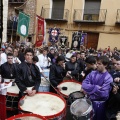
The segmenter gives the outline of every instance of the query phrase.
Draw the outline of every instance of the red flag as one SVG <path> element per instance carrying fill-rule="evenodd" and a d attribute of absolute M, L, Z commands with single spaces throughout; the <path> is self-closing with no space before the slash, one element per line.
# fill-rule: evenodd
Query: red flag
<path fill-rule="evenodd" d="M 44 18 L 41 17 L 37 15 L 36 18 L 37 22 L 36 33 L 36 41 L 35 45 L 36 47 L 40 47 L 41 46 L 44 39 Z"/>

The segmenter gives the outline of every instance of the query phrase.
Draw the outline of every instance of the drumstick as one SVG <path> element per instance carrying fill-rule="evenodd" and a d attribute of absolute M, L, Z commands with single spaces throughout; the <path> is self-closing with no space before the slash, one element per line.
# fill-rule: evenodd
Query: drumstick
<path fill-rule="evenodd" d="M 62 97 L 63 97 L 57 89 L 52 85 L 50 81 L 43 76 L 50 84 L 57 93 Z"/>

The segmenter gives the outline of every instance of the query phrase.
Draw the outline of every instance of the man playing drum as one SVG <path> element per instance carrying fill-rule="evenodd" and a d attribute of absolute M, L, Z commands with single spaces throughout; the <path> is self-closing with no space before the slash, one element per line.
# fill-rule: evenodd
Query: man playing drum
<path fill-rule="evenodd" d="M 41 80 L 40 73 L 38 68 L 35 64 L 31 63 L 33 62 L 32 60 L 34 53 L 32 49 L 31 48 L 27 48 L 25 51 L 25 62 L 23 62 L 20 64 L 19 64 L 17 72 L 16 83 L 20 90 L 20 97 L 21 97 L 26 94 L 30 95 L 28 96 L 33 96 L 38 90 Z"/>
<path fill-rule="evenodd" d="M 93 120 L 103 120 L 107 119 L 105 117 L 105 108 L 106 100 L 108 99 L 109 95 L 109 93 L 111 89 L 110 83 L 113 82 L 113 79 L 109 73 L 108 73 L 106 68 L 109 62 L 109 60 L 106 56 L 102 56 L 97 59 L 97 70 L 95 71 L 93 71 L 83 80 L 82 87 L 84 91 L 88 96 L 92 102 L 94 111 L 95 116 L 94 114 Z"/>

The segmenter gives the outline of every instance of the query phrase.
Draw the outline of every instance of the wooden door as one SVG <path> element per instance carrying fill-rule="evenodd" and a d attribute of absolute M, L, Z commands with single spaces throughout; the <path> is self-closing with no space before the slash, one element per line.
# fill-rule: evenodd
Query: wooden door
<path fill-rule="evenodd" d="M 89 47 L 96 49 L 97 49 L 98 42 L 99 34 L 100 33 L 87 33 L 87 48 L 91 48 Z"/>

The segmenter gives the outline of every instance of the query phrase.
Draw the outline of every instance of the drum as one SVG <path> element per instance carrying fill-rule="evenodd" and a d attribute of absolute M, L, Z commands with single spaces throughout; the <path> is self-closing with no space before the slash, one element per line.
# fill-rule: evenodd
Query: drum
<path fill-rule="evenodd" d="M 5 120 L 47 120 L 45 118 L 39 115 L 34 114 L 30 114 L 26 113 L 27 114 L 22 114 L 16 115 Z"/>
<path fill-rule="evenodd" d="M 41 83 L 38 91 L 41 92 L 49 92 L 50 88 L 49 75 L 49 69 L 43 69 L 43 74 L 48 78 L 44 78 L 41 74 Z"/>
<path fill-rule="evenodd" d="M 76 100 L 82 98 L 86 97 L 85 96 L 82 92 L 78 91 L 71 93 L 68 98 L 67 104 L 70 105 Z"/>
<path fill-rule="evenodd" d="M 14 110 L 18 108 L 19 96 L 18 98 L 19 93 L 19 89 L 15 83 L 15 86 L 10 86 L 12 87 L 7 88 L 6 103 L 7 109 L 10 110 Z"/>
<path fill-rule="evenodd" d="M 93 110 L 91 101 L 87 99 L 83 98 L 82 99 L 78 99 L 72 103 L 70 107 L 70 111 L 74 120 L 91 120 L 93 117 Z"/>
<path fill-rule="evenodd" d="M 48 119 L 53 120 L 64 120 L 66 115 L 66 101 L 60 96 L 59 95 L 48 92 L 42 92 L 35 94 L 33 97 L 27 96 L 21 98 L 19 102 L 19 108 L 21 112 L 30 112 L 36 114 L 38 114 L 45 117 L 48 120 Z"/>
<path fill-rule="evenodd" d="M 72 93 L 76 91 L 80 91 L 81 90 L 81 86 L 80 82 L 78 82 L 74 80 L 66 80 L 64 81 L 57 86 L 58 90 L 60 93 L 60 95 L 61 93 L 63 97 L 68 98 L 68 96 Z M 64 88 L 65 88 L 65 89 L 64 90 Z"/>

